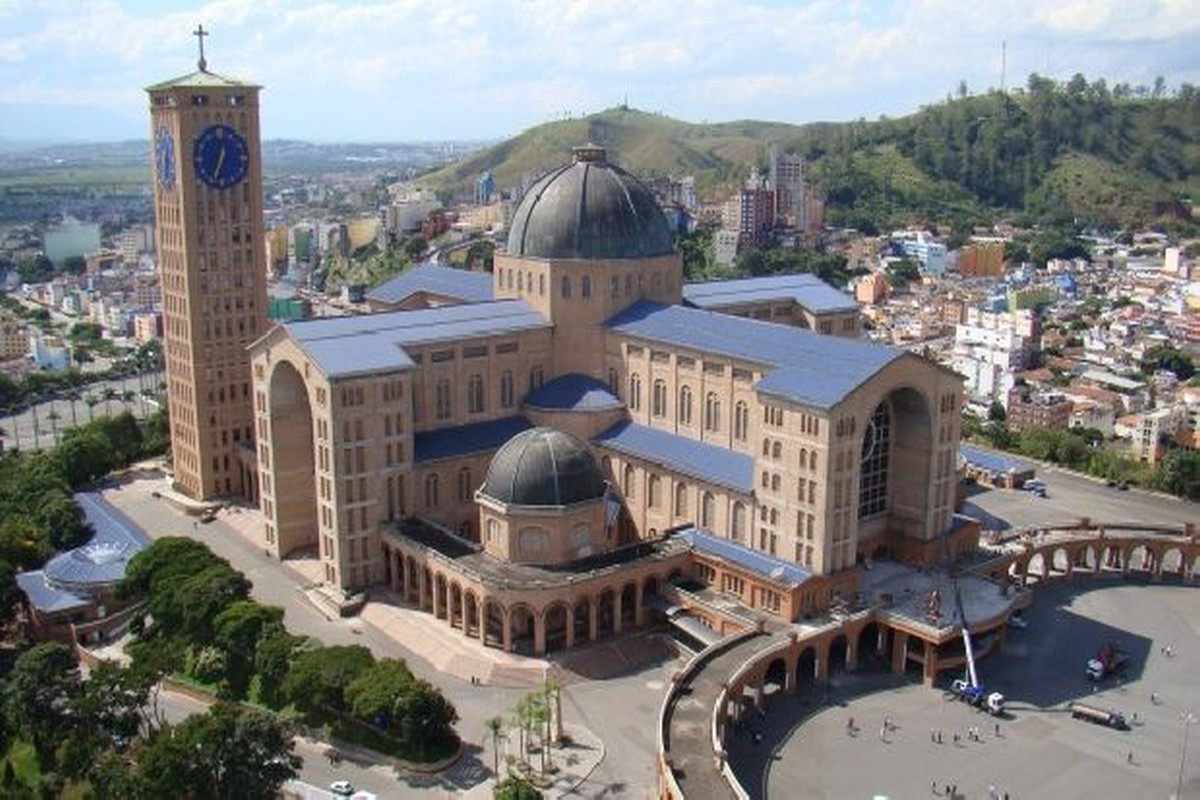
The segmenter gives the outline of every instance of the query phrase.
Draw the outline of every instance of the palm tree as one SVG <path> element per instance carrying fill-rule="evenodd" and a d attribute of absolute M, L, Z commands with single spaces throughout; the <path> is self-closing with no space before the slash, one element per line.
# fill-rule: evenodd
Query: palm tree
<path fill-rule="evenodd" d="M 100 398 L 93 394 L 89 394 L 84 399 L 89 411 L 89 423 L 94 421 L 94 407 L 101 402 Z"/>
<path fill-rule="evenodd" d="M 62 417 L 52 405 L 48 417 L 50 420 L 52 428 L 52 434 L 55 447 L 59 443 L 58 428 L 57 422 Z"/>
<path fill-rule="evenodd" d="M 494 716 L 485 720 L 485 730 L 492 744 L 493 750 L 494 773 L 498 782 L 500 778 L 498 764 L 499 749 L 500 741 L 505 738 L 503 719 L 498 716 Z"/>
<path fill-rule="evenodd" d="M 72 389 L 67 395 L 70 405 L 71 421 L 72 427 L 78 426 L 76 414 L 76 404 L 80 397 L 80 393 L 76 390 Z"/>

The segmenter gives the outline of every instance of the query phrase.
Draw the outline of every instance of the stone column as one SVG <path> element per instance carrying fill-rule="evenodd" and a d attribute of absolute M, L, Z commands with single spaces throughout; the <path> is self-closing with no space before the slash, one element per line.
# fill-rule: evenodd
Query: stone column
<path fill-rule="evenodd" d="M 613 600 L 613 630 L 614 636 L 619 635 L 622 630 L 622 590 L 614 591 Z"/>
<path fill-rule="evenodd" d="M 923 669 L 923 683 L 928 686 L 932 686 L 936 679 L 938 662 L 936 646 L 929 642 L 924 642 L 924 657 L 925 661 Z"/>
<path fill-rule="evenodd" d="M 598 633 L 598 597 L 593 597 L 589 603 L 589 635 L 588 640 L 592 642 L 596 641 Z"/>
<path fill-rule="evenodd" d="M 504 652 L 512 652 L 512 639 L 510 623 L 510 615 L 507 609 L 502 612 L 502 643 Z"/>
<path fill-rule="evenodd" d="M 534 654 L 540 656 L 545 654 L 546 650 L 546 644 L 544 613 L 540 615 L 533 616 L 534 634 Z"/>
<path fill-rule="evenodd" d="M 906 667 L 909 633 L 904 631 L 895 631 L 893 638 L 893 646 L 891 656 L 891 670 L 893 674 L 899 675 L 904 673 Z"/>
<path fill-rule="evenodd" d="M 574 619 L 575 609 L 573 604 L 567 607 L 566 614 L 566 648 L 570 649 L 574 647 L 575 620 Z"/>

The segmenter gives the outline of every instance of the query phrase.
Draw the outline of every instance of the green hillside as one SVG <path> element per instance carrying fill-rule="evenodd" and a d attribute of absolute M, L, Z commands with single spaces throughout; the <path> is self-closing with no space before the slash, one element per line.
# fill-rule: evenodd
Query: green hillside
<path fill-rule="evenodd" d="M 1151 89 L 1120 84 L 1110 90 L 1102 80 L 1090 83 L 1078 75 L 1063 84 L 1033 74 L 1023 89 L 950 98 L 898 119 L 796 125 L 754 121 L 696 124 L 621 107 L 582 118 L 543 124 L 423 179 L 430 185 L 458 196 L 469 195 L 475 178 L 486 169 L 494 172 L 499 188 L 518 186 L 566 160 L 572 146 L 591 141 L 606 146 L 615 162 L 640 177 L 692 174 L 704 199 L 720 199 L 744 180 L 751 166 L 765 167 L 770 142 L 808 156 L 810 178 L 827 198 L 827 221 L 872 230 L 912 223 L 943 224 L 962 230 L 1005 214 L 1028 222 L 1051 221 L 1116 228 L 1155 224 L 1170 228 L 1195 228 L 1190 201 L 1200 195 L 1200 91 L 1187 84 L 1170 93 L 1162 83 Z"/>

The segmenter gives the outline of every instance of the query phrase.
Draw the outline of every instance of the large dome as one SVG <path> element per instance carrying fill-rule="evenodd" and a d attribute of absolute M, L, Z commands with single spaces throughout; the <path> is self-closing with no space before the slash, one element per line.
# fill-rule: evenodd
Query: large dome
<path fill-rule="evenodd" d="M 537 427 L 520 433 L 503 445 L 492 459 L 481 494 L 507 505 L 538 506 L 564 506 L 604 497 L 606 490 L 605 478 L 588 446 L 576 437 L 553 428 Z"/>
<path fill-rule="evenodd" d="M 634 177 L 607 161 L 604 147 L 575 147 L 573 163 L 552 170 L 537 181 L 525 194 L 513 217 L 507 247 L 509 254 L 554 259 L 633 259 L 669 255 L 674 251 L 666 218 L 648 189 Z"/>

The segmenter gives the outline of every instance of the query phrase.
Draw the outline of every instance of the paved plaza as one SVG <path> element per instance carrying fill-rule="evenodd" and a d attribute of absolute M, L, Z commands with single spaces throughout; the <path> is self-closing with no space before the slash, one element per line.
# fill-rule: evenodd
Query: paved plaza
<path fill-rule="evenodd" d="M 1200 711 L 1200 686 L 1194 678 L 1200 659 L 1200 594 L 1195 587 L 1139 585 L 1115 580 L 1044 586 L 1027 612 L 1028 630 L 1012 630 L 1005 650 L 979 663 L 980 680 L 1008 697 L 1007 714 L 998 720 L 948 698 L 942 690 L 922 687 L 916 674 L 904 679 L 877 673 L 834 676 L 829 693 L 805 687 L 796 695 L 769 702 L 765 717 L 749 719 L 735 736 L 729 751 L 752 798 L 919 798 L 945 795 L 946 785 L 957 786 L 957 798 L 988 798 L 989 786 L 1012 798 L 1169 798 L 1175 793 L 1183 755 L 1184 713 Z M 1133 655 L 1124 680 L 1109 679 L 1096 686 L 1084 675 L 1084 662 L 1108 639 L 1117 640 Z M 1064 708 L 1074 699 L 1123 712 L 1134 723 L 1130 731 L 1121 732 L 1072 719 Z M 1192 753 L 1184 765 L 1182 798 L 1200 797 L 1200 762 Z M 884 719 L 890 719 L 894 726 L 881 736 Z M 978 742 L 968 736 L 970 727 L 980 730 Z M 943 743 L 931 741 L 940 730 Z M 856 730 L 846 730 L 852 717 Z"/>

